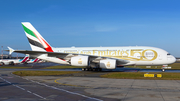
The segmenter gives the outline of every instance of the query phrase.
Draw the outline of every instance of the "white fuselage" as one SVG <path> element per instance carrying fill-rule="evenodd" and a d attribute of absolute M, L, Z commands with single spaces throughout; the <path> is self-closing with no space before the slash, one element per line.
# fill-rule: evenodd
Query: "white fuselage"
<path fill-rule="evenodd" d="M 21 63 L 22 59 L 2 59 L 1 61 L 0 59 L 0 63 L 3 63 L 5 65 L 9 65 L 10 63 L 17 64 Z"/>
<path fill-rule="evenodd" d="M 87 47 L 77 48 L 73 47 L 69 48 L 53 48 L 54 53 L 55 52 L 72 53 L 79 54 L 83 54 L 99 56 L 113 58 L 122 59 L 130 61 L 131 62 L 125 65 L 160 65 L 171 64 L 175 62 L 176 61 L 175 57 L 171 55 L 166 51 L 162 49 L 153 47 L 139 46 L 130 46 L 128 47 Z"/>

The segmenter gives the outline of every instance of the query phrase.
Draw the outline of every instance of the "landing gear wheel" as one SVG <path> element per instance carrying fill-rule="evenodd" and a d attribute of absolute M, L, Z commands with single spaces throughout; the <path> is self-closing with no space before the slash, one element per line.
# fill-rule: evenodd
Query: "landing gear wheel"
<path fill-rule="evenodd" d="M 85 71 L 85 68 L 82 68 L 82 71 Z"/>
<path fill-rule="evenodd" d="M 102 69 L 101 68 L 97 68 L 97 71 L 102 71 Z"/>
<path fill-rule="evenodd" d="M 102 71 L 102 69 L 100 68 L 82 68 L 82 71 Z"/>
<path fill-rule="evenodd" d="M 95 68 L 93 68 L 93 71 L 97 71 L 97 69 Z"/>
<path fill-rule="evenodd" d="M 89 68 L 85 68 L 85 71 L 89 71 Z"/>
<path fill-rule="evenodd" d="M 100 68 L 93 68 L 93 71 L 102 71 L 102 69 Z"/>
<path fill-rule="evenodd" d="M 5 64 L 2 62 L 0 62 L 0 66 L 3 66 Z"/>
<path fill-rule="evenodd" d="M 162 72 L 165 72 L 165 69 L 162 69 Z"/>

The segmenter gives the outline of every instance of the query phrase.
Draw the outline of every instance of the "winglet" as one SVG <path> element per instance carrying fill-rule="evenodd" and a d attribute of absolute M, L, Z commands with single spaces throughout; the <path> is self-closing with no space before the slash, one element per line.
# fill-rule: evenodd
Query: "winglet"
<path fill-rule="evenodd" d="M 9 50 L 9 55 L 11 55 L 15 50 L 9 47 L 7 47 Z"/>

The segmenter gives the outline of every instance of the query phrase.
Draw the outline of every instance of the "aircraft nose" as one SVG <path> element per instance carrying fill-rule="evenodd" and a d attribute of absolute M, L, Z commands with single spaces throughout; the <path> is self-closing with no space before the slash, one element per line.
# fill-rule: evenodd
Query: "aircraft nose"
<path fill-rule="evenodd" d="M 174 61 L 173 63 L 176 62 L 176 59 L 173 55 Z"/>
<path fill-rule="evenodd" d="M 176 62 L 176 58 L 175 57 L 171 55 L 172 56 L 168 57 L 170 59 L 167 59 L 171 62 L 169 63 L 173 63 Z"/>

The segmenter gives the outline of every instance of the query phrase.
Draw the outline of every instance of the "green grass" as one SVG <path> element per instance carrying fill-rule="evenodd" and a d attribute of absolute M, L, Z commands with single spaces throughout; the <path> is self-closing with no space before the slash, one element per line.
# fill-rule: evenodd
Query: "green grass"
<path fill-rule="evenodd" d="M 151 66 L 151 68 L 146 68 L 146 66 L 127 66 L 125 67 L 135 68 L 148 69 L 162 69 L 162 66 Z M 170 69 L 180 69 L 180 63 L 174 63 L 167 66 L 170 67 L 172 68 Z"/>
<path fill-rule="evenodd" d="M 84 68 L 86 67 L 73 66 L 52 66 L 48 67 L 45 67 L 41 69 L 62 69 L 75 68 Z M 1 66 L 0 68 L 14 69 L 24 69 L 33 68 L 31 67 L 25 67 L 11 66 Z"/>
<path fill-rule="evenodd" d="M 62 69 L 75 68 L 84 68 L 86 67 L 73 66 L 49 66 L 51 67 L 46 67 L 42 69 Z"/>
<path fill-rule="evenodd" d="M 13 73 L 13 74 L 21 76 L 55 76 L 59 75 L 72 74 L 81 72 L 79 71 L 16 71 L 14 72 Z"/>
<path fill-rule="evenodd" d="M 49 66 L 51 67 L 46 67 L 42 69 L 62 69 L 75 68 L 84 68 L 86 67 L 72 66 Z M 146 66 L 127 66 L 125 67 L 135 68 L 148 69 L 162 69 L 162 66 L 151 66 L 151 68 L 146 68 Z M 23 67 L 9 66 L 1 66 L 0 68 L 4 68 L 15 69 L 27 69 L 32 67 Z M 167 66 L 170 67 L 172 68 L 170 69 L 180 69 L 180 63 L 175 63 Z"/>
<path fill-rule="evenodd" d="M 180 63 L 175 63 L 168 66 L 172 68 L 170 69 L 180 69 Z"/>
<path fill-rule="evenodd" d="M 106 78 L 122 79 L 146 79 L 161 80 L 180 80 L 180 73 L 154 73 L 156 72 L 152 73 L 148 73 L 151 74 L 162 74 L 162 78 L 150 78 L 144 77 L 144 74 L 146 73 L 140 72 L 113 72 L 115 73 L 110 73 L 103 75 L 101 75 L 101 77 Z"/>
<path fill-rule="evenodd" d="M 1 66 L 0 68 L 9 69 L 27 69 L 32 67 L 22 67 L 10 66 Z"/>
<path fill-rule="evenodd" d="M 141 79 L 156 80 L 180 80 L 180 73 L 154 73 L 156 72 L 152 73 L 149 74 L 162 74 L 162 78 L 150 78 L 144 77 L 144 74 L 146 73 L 140 72 L 112 72 L 114 73 L 110 73 L 103 75 L 102 75 L 99 77 L 106 78 L 121 79 Z M 13 74 L 21 76 L 53 76 L 66 75 L 69 74 L 67 75 L 71 74 L 70 75 L 75 73 L 79 73 L 82 71 L 15 71 L 17 72 L 13 72 Z"/>

